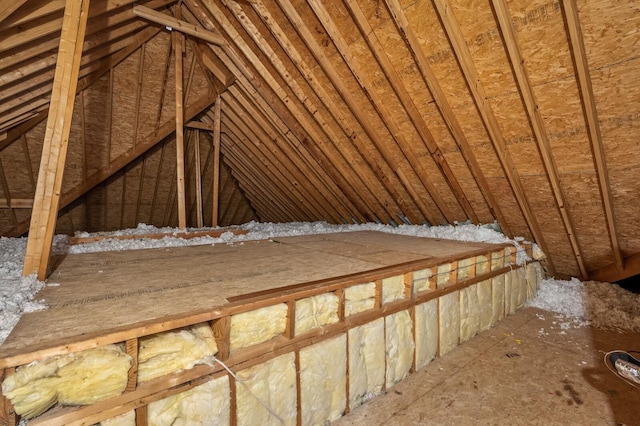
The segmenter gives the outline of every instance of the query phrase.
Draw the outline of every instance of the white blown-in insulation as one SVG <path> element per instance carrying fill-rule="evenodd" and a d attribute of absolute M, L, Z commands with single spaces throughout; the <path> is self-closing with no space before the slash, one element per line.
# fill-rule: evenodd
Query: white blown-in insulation
<path fill-rule="evenodd" d="M 345 306 L 345 316 L 348 316 L 374 308 L 375 304 L 375 285 L 374 281 L 369 283 L 361 284 L 349 287 L 344 290 Z"/>
<path fill-rule="evenodd" d="M 147 410 L 148 426 L 226 426 L 230 424 L 230 390 L 228 376 L 223 376 L 188 390 L 148 404 Z"/>
<path fill-rule="evenodd" d="M 458 291 L 439 297 L 439 330 L 440 340 L 439 344 L 440 350 L 440 356 L 444 355 L 452 350 L 458 345 L 460 338 L 460 319 L 459 296 Z"/>
<path fill-rule="evenodd" d="M 437 270 L 437 276 L 436 278 L 437 288 L 440 288 L 449 283 L 450 281 L 451 263 L 444 264 L 438 265 Z"/>
<path fill-rule="evenodd" d="M 411 318 L 408 309 L 388 316 L 385 319 L 386 345 L 387 364 L 386 373 L 386 386 L 389 387 L 403 379 L 408 375 L 413 362 L 414 348 L 415 348 L 413 335 Z"/>
<path fill-rule="evenodd" d="M 132 358 L 124 351 L 122 345 L 108 345 L 60 357 L 50 358 L 21 367 L 3 381 L 2 392 L 12 403 L 16 413 L 27 419 L 37 416 L 57 403 L 68 405 L 82 405 L 91 404 L 120 394 L 125 390 L 128 379 L 128 372 L 133 362 Z"/>
<path fill-rule="evenodd" d="M 236 384 L 237 424 L 241 426 L 295 425 L 297 414 L 296 372 L 295 359 L 295 354 L 291 352 L 255 366 L 240 371 L 236 374 L 242 382 Z"/>
<path fill-rule="evenodd" d="M 300 350 L 300 376 L 302 424 L 306 426 L 324 425 L 328 422 L 334 421 L 342 416 L 346 408 L 346 333 L 332 339 L 306 347 Z"/>
<path fill-rule="evenodd" d="M 261 308 L 255 310 L 234 315 L 231 317 L 230 334 L 230 350 L 234 350 L 246 347 L 267 341 L 285 332 L 287 317 L 287 307 L 284 303 Z"/>
<path fill-rule="evenodd" d="M 138 371 L 138 383 L 143 382 L 180 370 L 193 368 L 197 363 L 212 363 L 212 358 L 218 351 L 212 330 L 208 323 L 202 323 L 177 330 L 169 331 L 143 337 L 139 340 Z"/>
<path fill-rule="evenodd" d="M 338 296 L 333 293 L 325 293 L 296 301 L 295 310 L 295 334 L 298 335 L 315 328 L 321 327 L 325 325 L 338 322 L 338 314 L 339 300 Z"/>
<path fill-rule="evenodd" d="M 430 279 L 432 276 L 432 272 L 431 268 L 427 268 L 413 272 L 413 289 L 414 293 L 422 292 L 430 289 Z"/>
<path fill-rule="evenodd" d="M 350 408 L 353 409 L 362 404 L 381 392 L 385 381 L 385 351 L 384 328 L 384 317 L 371 322 L 349 330 L 349 384 Z"/>
<path fill-rule="evenodd" d="M 100 422 L 100 426 L 136 426 L 136 415 L 135 411 L 130 411 L 125 413 Z"/>
<path fill-rule="evenodd" d="M 405 298 L 404 287 L 404 282 L 403 275 L 399 275 L 387 278 L 382 280 L 382 303 L 384 304 L 388 303 Z"/>
<path fill-rule="evenodd" d="M 492 278 L 492 324 L 494 325 L 505 317 L 505 278 L 506 274 L 502 274 Z"/>
<path fill-rule="evenodd" d="M 438 345 L 438 301 L 434 299 L 422 304 L 415 306 L 416 338 L 416 368 L 420 368 L 428 363 L 436 357 Z"/>

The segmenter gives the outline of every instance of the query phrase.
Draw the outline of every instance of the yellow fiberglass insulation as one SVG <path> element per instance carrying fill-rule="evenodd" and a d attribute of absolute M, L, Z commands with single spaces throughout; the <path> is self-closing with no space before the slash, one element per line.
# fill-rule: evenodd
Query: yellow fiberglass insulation
<path fill-rule="evenodd" d="M 227 426 L 230 422 L 230 390 L 228 376 L 223 376 L 217 379 L 212 380 L 188 390 L 151 403 L 147 407 L 148 426 Z"/>
<path fill-rule="evenodd" d="M 365 311 L 374 308 L 375 304 L 375 283 L 369 283 L 361 284 L 349 287 L 344 290 L 345 304 L 345 316 L 351 315 Z"/>
<path fill-rule="evenodd" d="M 385 352 L 384 329 L 384 318 L 379 319 L 349 330 L 348 334 L 349 346 L 349 384 L 350 408 L 352 409 L 364 403 L 381 392 L 385 381 Z"/>
<path fill-rule="evenodd" d="M 266 426 L 270 425 L 277 426 L 296 426 L 297 403 L 295 353 L 288 353 L 258 365 L 240 371 L 236 374 L 242 382 L 236 384 L 236 392 L 237 422 L 238 426 L 251 426 L 255 425 Z"/>
<path fill-rule="evenodd" d="M 397 276 L 390 277 L 382 280 L 382 303 L 384 304 L 389 303 L 393 301 L 402 299 L 405 297 L 404 290 L 404 282 L 402 274 Z"/>
<path fill-rule="evenodd" d="M 346 409 L 346 333 L 332 339 L 309 346 L 300 350 L 300 383 L 302 424 L 306 426 L 324 425 L 341 417 Z"/>
<path fill-rule="evenodd" d="M 456 291 L 440 297 L 439 299 L 439 334 L 440 338 L 439 345 L 439 355 L 441 356 L 449 352 L 459 344 L 460 332 L 460 320 L 459 297 L 459 292 Z"/>
<path fill-rule="evenodd" d="M 406 310 L 387 316 L 385 320 L 386 346 L 386 386 L 389 387 L 403 379 L 408 375 L 413 362 L 414 344 L 412 329 L 412 322 L 408 311 Z"/>
<path fill-rule="evenodd" d="M 256 344 L 264 342 L 284 333 L 286 327 L 287 313 L 287 308 L 286 304 L 279 304 L 271 306 L 265 307 L 255 310 L 234 315 L 231 317 L 230 334 L 230 350 L 234 350 L 244 348 Z"/>
<path fill-rule="evenodd" d="M 120 394 L 125 390 L 128 379 L 128 372 L 133 362 L 132 358 L 124 352 L 122 345 L 108 345 L 56 358 L 51 358 L 21 367 L 3 381 L 2 386 L 3 393 L 12 403 L 16 413 L 27 419 L 35 417 L 57 403 L 69 405 L 80 405 L 91 404 Z"/>
<path fill-rule="evenodd" d="M 130 411 L 123 414 L 102 421 L 99 425 L 102 426 L 136 426 L 136 415 L 135 411 Z"/>
<path fill-rule="evenodd" d="M 298 300 L 295 306 L 295 333 L 298 335 L 315 328 L 321 327 L 325 325 L 338 322 L 338 309 L 339 301 L 338 296 L 332 293 L 326 293 Z"/>
<path fill-rule="evenodd" d="M 428 363 L 436 357 L 438 345 L 438 309 L 437 300 L 431 300 L 427 302 L 416 306 L 415 310 L 416 336 L 416 368 L 420 368 Z"/>
<path fill-rule="evenodd" d="M 140 341 L 138 360 L 138 383 L 180 370 L 193 368 L 194 365 L 201 363 L 210 363 L 212 358 L 218 351 L 212 330 L 208 323 L 202 323 L 192 326 L 143 337 Z"/>
<path fill-rule="evenodd" d="M 419 270 L 413 272 L 413 292 L 417 293 L 431 289 L 430 288 L 430 279 L 432 275 L 431 267 L 426 269 Z"/>
<path fill-rule="evenodd" d="M 492 324 L 496 324 L 496 323 L 504 318 L 505 314 L 505 275 L 507 274 L 502 274 L 491 279 L 492 283 Z"/>

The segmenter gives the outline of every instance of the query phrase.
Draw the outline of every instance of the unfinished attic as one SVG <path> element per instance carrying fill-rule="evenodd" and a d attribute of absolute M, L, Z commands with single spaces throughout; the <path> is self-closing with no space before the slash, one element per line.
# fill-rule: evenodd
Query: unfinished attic
<path fill-rule="evenodd" d="M 585 303 L 601 307 L 612 283 L 640 274 L 640 7 L 630 0 L 6 0 L 0 3 L 0 236 L 0 271 L 5 335 L 0 340 L 0 424 L 203 425 L 443 424 L 455 399 L 472 391 L 479 417 L 457 404 L 454 424 L 526 422 L 532 411 L 500 408 L 510 394 L 555 409 L 536 418 L 548 423 L 632 423 L 640 417 L 636 392 L 602 366 L 601 353 L 640 345 L 637 303 L 629 302 L 633 332 L 618 335 L 586 327 L 570 333 L 586 355 L 575 363 L 576 349 L 567 349 L 560 379 L 549 378 L 550 351 L 567 346 L 551 312 L 525 306 L 545 281 L 601 284 Z M 481 364 L 485 376 L 470 372 L 475 391 L 457 389 L 439 370 Z M 531 397 L 526 386 L 499 386 L 508 373 L 525 375 L 543 391 Z M 435 398 L 449 389 L 452 403 L 442 408 Z M 610 303 L 636 300 L 618 291 Z M 461 235 L 463 226 L 478 232 L 472 239 Z M 482 359 L 465 351 L 482 347 Z M 494 407 L 488 394 L 503 395 Z M 427 414 L 410 406 L 432 407 Z"/>

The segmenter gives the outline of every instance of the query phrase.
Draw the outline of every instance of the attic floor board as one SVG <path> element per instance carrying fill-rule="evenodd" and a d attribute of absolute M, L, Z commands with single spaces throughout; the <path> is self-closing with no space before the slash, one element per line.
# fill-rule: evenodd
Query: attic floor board
<path fill-rule="evenodd" d="M 637 425 L 640 418 L 640 390 L 627 384 L 608 371 L 603 362 L 603 354 L 612 350 L 640 350 L 640 334 L 610 332 L 588 328 L 561 330 L 556 314 L 532 308 L 525 308 L 431 363 L 388 390 L 386 394 L 364 404 L 333 424 L 337 426 L 378 425 L 466 425 L 470 424 L 505 425 Z"/>
<path fill-rule="evenodd" d="M 46 287 L 35 297 L 48 305 L 50 309 L 25 314 L 0 349 L 0 359 L 65 344 L 154 321 L 205 310 L 215 311 L 228 303 L 228 299 L 252 293 L 260 292 L 394 266 L 410 261 L 425 260 L 437 264 L 501 249 L 502 245 L 485 244 L 421 238 L 367 231 L 278 238 L 266 241 L 167 248 L 67 255 L 54 261 L 55 269 L 48 281 L 59 285 Z"/>

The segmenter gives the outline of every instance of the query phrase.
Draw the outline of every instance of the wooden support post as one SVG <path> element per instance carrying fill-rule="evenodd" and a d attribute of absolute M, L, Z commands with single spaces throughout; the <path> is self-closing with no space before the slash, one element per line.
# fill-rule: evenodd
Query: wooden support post
<path fill-rule="evenodd" d="M 185 189 L 184 175 L 185 171 L 184 164 L 184 115 L 183 78 L 183 37 L 181 33 L 177 32 L 172 32 L 175 60 L 175 92 L 176 134 L 176 172 L 178 216 L 178 226 L 181 230 L 186 228 L 186 212 Z"/>
<path fill-rule="evenodd" d="M 196 194 L 196 203 L 197 226 L 201 229 L 203 226 L 203 213 L 202 190 L 201 165 L 200 150 L 200 139 L 199 135 L 200 133 L 198 129 L 195 130 L 194 141 L 195 163 L 195 172 Z"/>
<path fill-rule="evenodd" d="M 217 227 L 219 219 L 219 186 L 220 164 L 220 148 L 221 118 L 221 97 L 218 95 L 214 109 L 214 132 L 213 136 L 214 152 L 213 179 L 213 204 L 212 223 L 212 227 Z"/>
<path fill-rule="evenodd" d="M 127 385 L 125 391 L 130 392 L 136 390 L 137 386 L 138 360 L 139 346 L 137 338 L 133 338 L 125 342 L 126 350 L 127 354 L 132 357 L 133 363 L 131 367 L 128 372 L 128 378 Z"/>
<path fill-rule="evenodd" d="M 23 276 L 37 272 L 39 279 L 44 280 L 46 276 L 53 235 L 56 223 L 64 168 L 79 72 L 89 6 L 89 0 L 66 0 L 65 10 L 50 105 L 50 110 L 47 122 L 30 229 L 23 270 Z"/>

